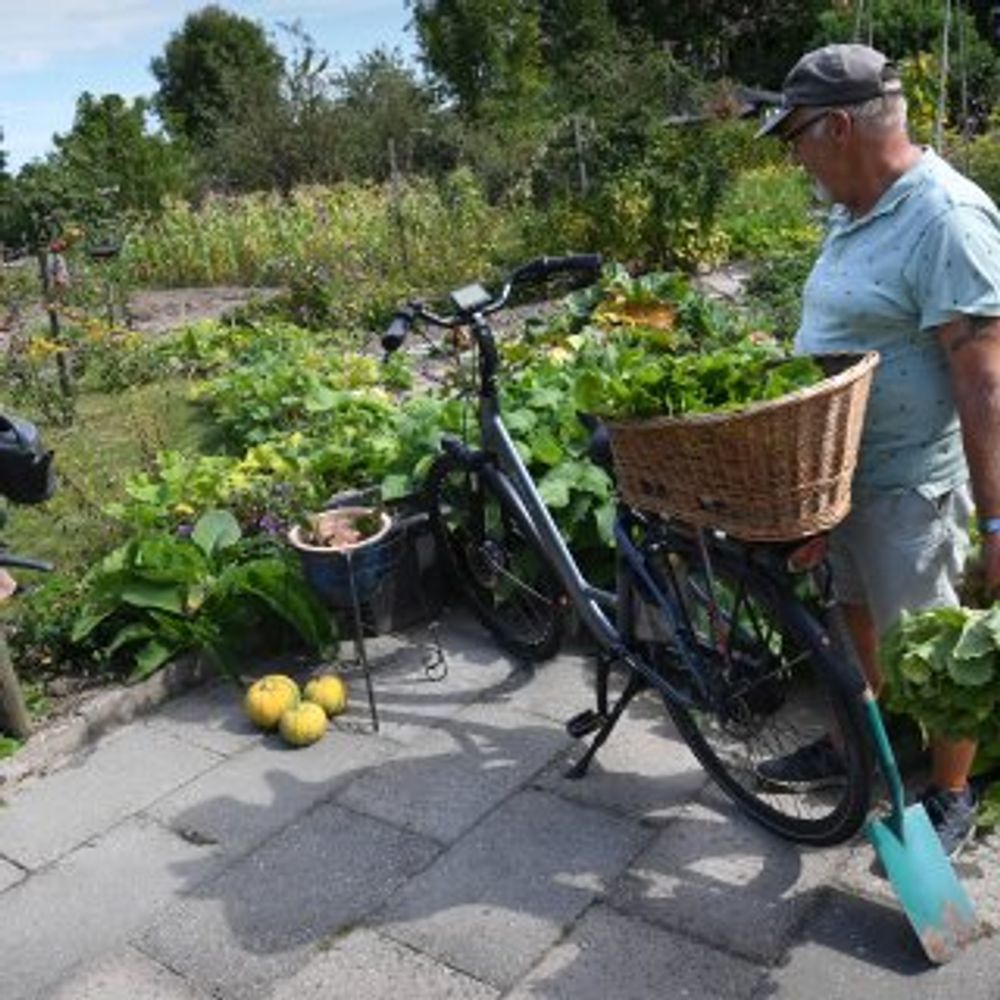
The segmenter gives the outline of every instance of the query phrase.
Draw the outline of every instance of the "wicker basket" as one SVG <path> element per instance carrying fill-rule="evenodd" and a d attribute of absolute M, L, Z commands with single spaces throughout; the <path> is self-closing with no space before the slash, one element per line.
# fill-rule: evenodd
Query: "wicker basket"
<path fill-rule="evenodd" d="M 628 504 L 645 511 L 675 516 L 699 526 L 713 527 L 750 542 L 793 540 L 827 530 L 844 518 L 850 509 L 850 487 L 877 353 L 818 357 L 827 372 L 838 372 L 808 388 L 731 413 L 608 422 L 619 492 Z"/>

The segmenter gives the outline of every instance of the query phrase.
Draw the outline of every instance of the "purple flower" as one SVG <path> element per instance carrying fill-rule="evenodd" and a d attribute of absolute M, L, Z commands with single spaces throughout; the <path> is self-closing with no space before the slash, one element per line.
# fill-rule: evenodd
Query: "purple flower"
<path fill-rule="evenodd" d="M 176 529 L 176 536 L 182 538 L 187 538 L 191 536 L 193 532 L 193 526 L 189 523 L 180 523 Z"/>
<path fill-rule="evenodd" d="M 258 520 L 258 526 L 261 531 L 267 534 L 276 535 L 283 533 L 283 524 L 281 520 L 273 514 L 265 513 Z"/>

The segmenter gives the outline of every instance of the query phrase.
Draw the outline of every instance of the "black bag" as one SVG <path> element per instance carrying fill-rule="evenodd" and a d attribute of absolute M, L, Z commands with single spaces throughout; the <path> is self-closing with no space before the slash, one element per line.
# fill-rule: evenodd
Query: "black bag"
<path fill-rule="evenodd" d="M 53 453 L 43 447 L 37 428 L 31 422 L 17 417 L 0 414 L 0 494 L 19 504 L 36 504 L 48 499 L 55 490 L 55 479 L 52 464 Z"/>

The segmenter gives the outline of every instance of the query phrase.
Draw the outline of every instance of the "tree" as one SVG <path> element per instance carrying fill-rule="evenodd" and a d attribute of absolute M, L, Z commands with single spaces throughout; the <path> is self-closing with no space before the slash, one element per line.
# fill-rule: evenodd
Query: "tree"
<path fill-rule="evenodd" d="M 145 126 L 150 103 L 140 97 L 131 102 L 114 93 L 97 97 L 85 92 L 78 98 L 73 126 L 67 134 L 54 136 L 55 153 L 52 161 L 92 211 L 129 211 L 152 212 L 159 210 L 166 196 L 187 194 L 191 175 L 190 159 L 182 145 L 160 134 L 150 134 Z"/>
<path fill-rule="evenodd" d="M 54 150 L 43 159 L 25 165 L 7 188 L 0 225 L 0 240 L 31 245 L 50 236 L 52 220 L 72 221 L 90 226 L 107 225 L 110 218 L 131 212 L 156 212 L 168 195 L 183 196 L 190 192 L 191 180 L 191 160 L 184 147 L 162 135 L 147 132 L 148 103 L 141 98 L 130 102 L 115 93 L 96 97 L 86 92 L 78 97 L 73 126 L 67 133 L 53 137 Z"/>
<path fill-rule="evenodd" d="M 952 10 L 949 38 L 949 108 L 951 120 L 964 127 L 963 112 L 984 123 L 1000 98 L 1000 60 L 990 44 L 979 33 L 975 18 L 965 10 Z M 899 60 L 929 52 L 934 58 L 934 79 L 926 82 L 933 93 L 938 85 L 945 13 L 942 0 L 881 0 L 873 5 L 872 44 Z M 854 18 L 850 9 L 834 9 L 822 16 L 815 44 L 848 41 L 853 38 Z M 965 83 L 967 108 L 963 109 L 962 87 Z"/>
<path fill-rule="evenodd" d="M 830 0 L 675 0 L 608 0 L 610 10 L 624 29 L 642 31 L 658 42 L 670 44 L 676 56 L 702 75 L 735 77 L 747 83 L 777 86 L 804 48 L 804 42 L 814 34 L 820 14 L 832 6 Z"/>
<path fill-rule="evenodd" d="M 188 139 L 198 148 L 211 147 L 221 126 L 234 121 L 234 105 L 243 108 L 253 102 L 271 103 L 277 99 L 283 67 L 283 59 L 258 24 L 215 6 L 208 6 L 186 18 L 182 29 L 171 36 L 162 55 L 153 59 L 150 68 L 159 85 L 154 101 L 157 109 L 172 132 Z"/>
<path fill-rule="evenodd" d="M 398 167 L 404 173 L 419 172 L 438 166 L 444 151 L 440 148 L 444 141 L 439 134 L 432 93 L 416 79 L 414 72 L 403 64 L 399 53 L 376 49 L 336 75 L 338 133 L 340 138 L 340 157 L 346 177 L 386 179 L 390 171 L 390 144 Z"/>
<path fill-rule="evenodd" d="M 462 111 L 473 117 L 480 115 L 489 98 L 512 106 L 537 98 L 545 82 L 539 4 L 536 0 L 406 0 L 414 12 L 414 21 L 426 68 L 440 80 L 447 95 L 458 101 Z"/>

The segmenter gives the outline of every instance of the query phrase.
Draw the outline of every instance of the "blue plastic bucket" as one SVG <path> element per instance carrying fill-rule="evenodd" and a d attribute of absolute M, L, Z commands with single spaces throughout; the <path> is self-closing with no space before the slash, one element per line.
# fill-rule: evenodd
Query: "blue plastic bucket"
<path fill-rule="evenodd" d="M 385 575 L 391 570 L 393 562 L 394 540 L 391 531 L 392 523 L 388 515 L 383 515 L 383 526 L 376 534 L 354 545 L 337 548 L 310 545 L 302 541 L 300 529 L 296 526 L 289 533 L 289 541 L 298 552 L 306 579 L 320 598 L 331 608 L 349 608 L 352 602 L 351 576 L 353 576 L 354 594 L 359 602 L 364 602 L 374 594 Z"/>

